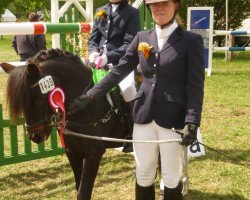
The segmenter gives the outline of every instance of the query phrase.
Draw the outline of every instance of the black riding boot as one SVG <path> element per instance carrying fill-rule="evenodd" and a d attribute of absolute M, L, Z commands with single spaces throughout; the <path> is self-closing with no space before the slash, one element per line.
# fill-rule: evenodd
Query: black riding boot
<path fill-rule="evenodd" d="M 182 192 L 182 188 L 183 186 L 181 181 L 176 188 L 170 188 L 164 187 L 164 200 L 181 200 L 183 199 Z"/>
<path fill-rule="evenodd" d="M 132 140 L 133 127 L 132 116 L 134 101 L 131 101 L 126 103 L 127 105 L 126 104 L 127 116 L 126 115 L 129 128 L 129 133 L 131 133 L 127 135 L 125 139 L 130 140 Z M 122 152 L 126 153 L 133 152 L 133 143 L 124 143 L 124 145 L 122 151 Z"/>
<path fill-rule="evenodd" d="M 136 200 L 155 200 L 155 191 L 154 184 L 150 186 L 146 187 L 143 187 L 139 185 L 136 182 Z"/>

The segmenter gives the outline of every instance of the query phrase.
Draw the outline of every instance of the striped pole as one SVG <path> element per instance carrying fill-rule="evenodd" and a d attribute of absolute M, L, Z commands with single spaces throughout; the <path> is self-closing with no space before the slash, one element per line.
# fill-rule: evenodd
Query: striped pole
<path fill-rule="evenodd" d="M 219 30 L 215 30 L 214 33 L 216 35 L 250 35 L 250 31 L 241 30 L 237 31 L 227 31 Z"/>
<path fill-rule="evenodd" d="M 25 22 L 21 23 L 0 23 L 0 35 L 15 35 L 36 34 L 50 34 L 59 33 L 63 34 L 70 33 L 89 33 L 91 30 L 91 24 L 89 23 L 38 23 Z"/>
<path fill-rule="evenodd" d="M 216 51 L 250 51 L 250 47 L 214 47 L 213 50 Z"/>

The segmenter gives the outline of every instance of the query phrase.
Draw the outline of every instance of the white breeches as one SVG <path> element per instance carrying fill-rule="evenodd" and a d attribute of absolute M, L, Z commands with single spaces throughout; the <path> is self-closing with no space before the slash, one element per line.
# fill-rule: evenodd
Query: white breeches
<path fill-rule="evenodd" d="M 156 176 L 156 172 L 158 163 L 159 154 L 160 152 L 161 166 L 161 175 L 165 186 L 169 188 L 175 188 L 178 184 L 180 180 L 182 172 L 182 159 L 181 155 L 182 149 L 181 145 L 177 141 L 172 143 L 162 143 L 158 144 L 154 143 L 134 143 L 134 153 L 136 164 L 136 175 L 137 183 L 141 186 L 147 187 L 153 184 Z M 134 140 L 165 140 L 180 139 L 181 137 L 177 134 L 168 129 L 161 127 L 154 122 L 153 120 L 150 124 L 134 124 L 133 137 Z"/>
<path fill-rule="evenodd" d="M 134 99 L 137 92 L 136 91 L 135 84 L 134 71 L 132 72 L 125 78 L 119 83 L 120 91 L 121 89 L 121 94 L 123 97 L 126 103 L 127 102 L 132 101 Z"/>

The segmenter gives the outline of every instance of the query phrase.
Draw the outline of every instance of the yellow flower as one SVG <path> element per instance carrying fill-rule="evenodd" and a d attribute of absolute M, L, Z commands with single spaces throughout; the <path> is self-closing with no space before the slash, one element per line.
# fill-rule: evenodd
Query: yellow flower
<path fill-rule="evenodd" d="M 94 18 L 98 20 L 101 19 L 105 19 L 106 18 L 106 14 L 104 10 L 99 10 L 95 15 L 95 17 Z"/>
<path fill-rule="evenodd" d="M 138 50 L 139 52 L 143 52 L 144 53 L 144 57 L 147 59 L 148 59 L 150 51 L 153 46 L 152 46 L 145 42 L 141 42 L 140 44 L 139 42 Z"/>

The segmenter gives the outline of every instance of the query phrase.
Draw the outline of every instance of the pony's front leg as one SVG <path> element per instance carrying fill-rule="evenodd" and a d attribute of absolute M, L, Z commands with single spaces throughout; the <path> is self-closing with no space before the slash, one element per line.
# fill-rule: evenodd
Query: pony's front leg
<path fill-rule="evenodd" d="M 83 163 L 81 180 L 80 185 L 77 196 L 77 200 L 90 200 L 94 184 L 99 167 L 101 159 L 103 154 L 102 155 L 96 156 L 87 156 L 84 161 Z"/>
<path fill-rule="evenodd" d="M 70 163 L 72 169 L 74 174 L 76 190 L 78 191 L 80 184 L 81 177 L 82 173 L 82 165 L 84 158 L 84 156 L 79 154 L 76 154 L 70 151 L 66 151 L 66 154 Z"/>

